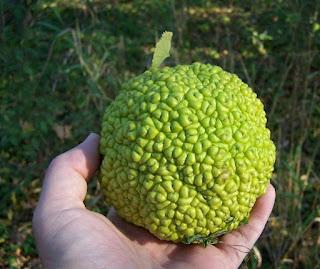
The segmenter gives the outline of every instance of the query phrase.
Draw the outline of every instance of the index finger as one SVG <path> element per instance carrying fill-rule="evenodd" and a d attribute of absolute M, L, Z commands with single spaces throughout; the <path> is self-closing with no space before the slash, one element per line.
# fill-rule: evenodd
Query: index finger
<path fill-rule="evenodd" d="M 248 223 L 240 227 L 236 230 L 222 237 L 221 241 L 222 243 L 217 246 L 226 256 L 234 266 L 234 268 L 238 268 L 243 260 L 247 254 L 246 251 L 241 251 L 245 249 L 250 250 L 254 245 L 257 240 L 263 231 L 264 228 L 271 213 L 274 204 L 275 198 L 275 191 L 274 187 L 270 184 L 265 194 L 258 199 L 251 213 Z"/>

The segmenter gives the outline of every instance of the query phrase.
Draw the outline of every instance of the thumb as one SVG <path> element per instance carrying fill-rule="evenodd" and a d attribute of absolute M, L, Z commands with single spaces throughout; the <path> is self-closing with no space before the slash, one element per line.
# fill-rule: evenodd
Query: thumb
<path fill-rule="evenodd" d="M 99 136 L 92 133 L 80 144 L 74 148 L 54 158 L 50 164 L 45 176 L 39 203 L 38 207 L 50 207 L 50 210 L 57 206 L 59 210 L 77 207 L 84 207 L 83 202 L 87 189 L 87 181 L 95 172 L 99 166 L 100 162 L 100 157 L 98 148 L 99 146 Z"/>

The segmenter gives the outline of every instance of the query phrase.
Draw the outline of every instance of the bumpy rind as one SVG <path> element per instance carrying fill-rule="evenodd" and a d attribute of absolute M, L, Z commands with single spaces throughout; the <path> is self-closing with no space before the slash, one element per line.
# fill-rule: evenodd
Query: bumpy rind
<path fill-rule="evenodd" d="M 270 132 L 266 127 L 266 117 L 262 103 L 251 89 L 236 76 L 224 71 L 216 66 L 195 63 L 189 66 L 185 65 L 168 68 L 150 70 L 134 78 L 123 85 L 122 91 L 113 103 L 107 107 L 103 119 L 100 149 L 103 157 L 101 168 L 101 184 L 107 203 L 115 207 L 119 215 L 128 221 L 147 229 L 158 238 L 178 242 L 188 242 L 190 238 L 206 238 L 235 229 L 247 219 L 257 197 L 264 193 L 271 177 L 275 160 L 275 147 L 270 138 Z"/>

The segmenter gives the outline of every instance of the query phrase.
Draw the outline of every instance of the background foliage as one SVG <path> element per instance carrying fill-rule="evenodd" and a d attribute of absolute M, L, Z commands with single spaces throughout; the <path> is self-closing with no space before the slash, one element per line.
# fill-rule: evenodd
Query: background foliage
<path fill-rule="evenodd" d="M 152 50 L 156 40 L 164 30 L 174 31 L 174 47 L 169 65 L 198 61 L 219 65 L 229 71 L 237 74 L 255 90 L 264 103 L 269 119 L 268 123 L 278 150 L 276 168 L 272 181 L 277 190 L 277 201 L 268 225 L 255 250 L 256 258 L 251 257 L 242 267 L 257 268 L 262 261 L 262 268 L 320 268 L 320 155 L 319 151 L 320 143 L 320 27 L 319 18 L 320 2 L 310 0 L 300 1 L 264 0 L 250 1 L 162 0 L 107 1 L 99 0 L 38 0 L 2 0 L 0 4 L 0 248 L 0 268 L 40 268 L 31 230 L 32 211 L 38 198 L 43 172 L 51 158 L 81 141 L 90 131 L 99 132 L 101 116 L 107 104 L 116 96 L 121 82 L 142 72 L 150 65 Z M 105 212 L 97 183 L 93 179 L 86 202 L 88 207 L 95 210 Z"/>

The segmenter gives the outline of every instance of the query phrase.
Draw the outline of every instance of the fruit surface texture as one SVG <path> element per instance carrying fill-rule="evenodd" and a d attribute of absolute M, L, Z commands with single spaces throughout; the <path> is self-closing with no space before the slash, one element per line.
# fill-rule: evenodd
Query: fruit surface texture
<path fill-rule="evenodd" d="M 265 192 L 272 174 L 275 160 L 275 147 L 270 138 L 270 132 L 266 127 L 266 116 L 263 105 L 251 88 L 236 76 L 225 71 L 219 67 L 208 64 L 194 63 L 195 64 L 151 69 L 125 83 L 119 95 L 107 108 L 103 118 L 100 147 L 103 158 L 101 169 L 101 187 L 108 204 L 114 207 L 120 216 L 129 222 L 145 228 L 160 239 L 177 242 L 198 243 L 213 239 L 222 234 L 235 229 L 247 221 L 252 208 L 257 198 Z"/>

